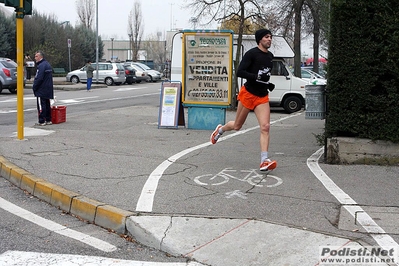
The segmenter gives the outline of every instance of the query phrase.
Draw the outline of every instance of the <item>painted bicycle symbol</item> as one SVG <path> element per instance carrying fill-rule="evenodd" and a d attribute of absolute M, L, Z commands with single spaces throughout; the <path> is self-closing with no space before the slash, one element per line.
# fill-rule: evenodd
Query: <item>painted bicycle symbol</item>
<path fill-rule="evenodd" d="M 234 179 L 239 181 L 246 182 L 253 186 L 260 187 L 265 186 L 261 183 L 269 182 L 267 178 L 271 178 L 277 181 L 273 184 L 266 185 L 266 187 L 275 187 L 280 185 L 283 183 L 282 179 L 276 176 L 263 174 L 259 174 L 255 169 L 246 170 L 242 170 L 238 171 L 230 168 L 226 168 L 221 171 L 215 175 L 211 174 L 207 174 L 195 177 L 194 180 L 197 184 L 205 186 L 209 185 L 216 186 L 221 185 L 227 183 L 230 179 Z M 238 173 L 238 177 L 232 174 L 237 174 Z"/>

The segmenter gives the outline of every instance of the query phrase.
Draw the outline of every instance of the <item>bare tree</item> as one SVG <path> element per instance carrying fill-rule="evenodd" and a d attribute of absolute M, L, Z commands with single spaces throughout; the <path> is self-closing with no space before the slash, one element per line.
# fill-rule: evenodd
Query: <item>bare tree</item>
<path fill-rule="evenodd" d="M 326 43 L 326 37 L 328 30 L 328 24 L 329 5 L 328 1 L 324 0 L 305 0 L 305 5 L 310 11 L 311 18 L 309 18 L 307 25 L 309 26 L 309 30 L 313 35 L 313 70 L 318 73 L 319 71 L 319 64 L 320 44 Z M 304 9 L 305 13 L 306 15 L 306 9 Z"/>
<path fill-rule="evenodd" d="M 276 14 L 275 18 L 278 22 L 275 29 L 292 44 L 295 54 L 294 68 L 296 77 L 300 75 L 301 51 L 301 40 L 308 35 L 313 35 L 313 57 L 315 61 L 319 58 L 320 43 L 326 40 L 325 37 L 321 38 L 320 36 L 325 35 L 328 23 L 327 20 L 328 14 L 328 0 L 275 0 L 269 12 Z M 318 67 L 318 63 L 315 63 L 315 68 Z"/>
<path fill-rule="evenodd" d="M 301 77 L 301 38 L 302 16 L 302 10 L 304 3 L 305 0 L 292 0 L 292 4 L 294 12 L 294 22 L 295 20 L 294 29 L 294 75 L 298 77 Z"/>
<path fill-rule="evenodd" d="M 92 29 L 94 16 L 95 16 L 95 7 L 94 0 L 76 0 L 76 7 L 80 23 L 88 29 Z"/>
<path fill-rule="evenodd" d="M 207 19 L 209 20 L 202 25 L 208 25 L 212 22 L 215 21 L 223 23 L 228 20 L 233 20 L 232 23 L 237 31 L 235 32 L 238 36 L 237 41 L 237 47 L 242 47 L 242 35 L 247 32 L 247 26 L 251 25 L 254 31 L 266 25 L 268 20 L 265 16 L 264 7 L 258 3 L 262 0 L 215 0 L 211 1 L 205 0 L 188 0 L 186 7 L 194 11 L 196 18 L 200 21 Z M 234 69 L 238 69 L 239 64 L 241 56 L 241 49 L 237 49 L 234 65 Z M 236 75 L 234 77 L 235 83 L 238 84 Z M 238 91 L 238 87 L 236 84 L 235 89 Z M 228 23 L 224 24 L 228 26 Z"/>
<path fill-rule="evenodd" d="M 140 48 L 142 37 L 144 30 L 144 25 L 142 13 L 141 8 L 141 4 L 139 0 L 135 0 L 133 7 L 129 14 L 128 19 L 128 34 L 130 42 L 132 54 L 132 59 L 133 61 L 137 61 L 138 56 L 138 52 Z"/>
<path fill-rule="evenodd" d="M 142 41 L 142 45 L 141 45 L 140 49 L 146 51 L 147 57 L 146 59 L 152 59 L 154 63 L 154 69 L 159 70 L 162 68 L 166 60 L 166 42 L 164 41 L 159 41 L 160 37 L 162 33 L 158 32 L 157 34 L 150 34 L 148 37 L 146 41 Z"/>

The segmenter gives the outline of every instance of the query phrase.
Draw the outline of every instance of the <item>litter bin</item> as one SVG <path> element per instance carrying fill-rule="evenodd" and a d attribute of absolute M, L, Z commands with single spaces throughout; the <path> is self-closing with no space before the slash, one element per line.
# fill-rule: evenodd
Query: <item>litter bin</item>
<path fill-rule="evenodd" d="M 325 93 L 326 85 L 306 85 L 305 88 L 305 119 L 325 119 L 326 107 L 326 97 Z"/>

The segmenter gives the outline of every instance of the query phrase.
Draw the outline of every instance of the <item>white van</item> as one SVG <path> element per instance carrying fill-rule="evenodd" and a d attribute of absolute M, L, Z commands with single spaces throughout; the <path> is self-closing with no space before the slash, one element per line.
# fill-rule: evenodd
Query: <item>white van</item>
<path fill-rule="evenodd" d="M 269 95 L 270 105 L 273 106 L 283 107 L 287 113 L 292 113 L 298 111 L 305 105 L 305 86 L 308 82 L 300 78 L 294 76 L 285 62 L 284 58 L 290 58 L 294 57 L 294 52 L 283 37 L 279 36 L 273 36 L 272 46 L 270 50 L 274 55 L 272 75 L 270 81 L 275 84 L 275 88 Z M 171 81 L 180 81 L 183 79 L 182 74 L 182 42 L 183 32 L 177 32 L 172 39 Z M 256 43 L 254 35 L 244 35 L 242 45 L 242 55 L 250 49 L 256 46 Z M 236 54 L 237 44 L 237 35 L 234 35 L 233 40 L 233 58 Z M 238 81 L 238 89 L 246 81 L 239 78 Z"/>

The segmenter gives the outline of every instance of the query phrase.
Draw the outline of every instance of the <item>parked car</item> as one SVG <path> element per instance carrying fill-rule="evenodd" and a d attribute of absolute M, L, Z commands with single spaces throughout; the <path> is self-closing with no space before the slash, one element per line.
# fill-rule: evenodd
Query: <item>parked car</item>
<path fill-rule="evenodd" d="M 129 66 L 133 68 L 136 72 L 136 83 L 139 83 L 143 81 L 147 81 L 149 78 L 148 73 L 141 67 L 132 62 L 127 62 L 123 65 L 125 66 Z"/>
<path fill-rule="evenodd" d="M 303 68 L 301 68 L 301 78 L 306 81 L 309 83 L 307 84 L 321 85 L 325 85 L 327 82 L 327 80 L 321 75 L 311 70 Z M 292 70 L 293 72 L 293 69 Z"/>
<path fill-rule="evenodd" d="M 98 81 L 107 85 L 110 86 L 114 84 L 119 85 L 124 83 L 126 79 L 125 74 L 125 69 L 123 65 L 119 63 L 112 63 L 102 62 L 98 64 L 98 79 Z M 87 82 L 86 66 L 82 67 L 82 68 L 69 72 L 66 77 L 66 81 L 76 83 L 82 82 L 83 83 Z M 97 75 L 97 70 L 93 71 L 93 82 L 95 82 Z M 92 66 L 97 69 L 97 64 L 92 62 Z"/>
<path fill-rule="evenodd" d="M 8 89 L 10 93 L 15 94 L 17 91 L 17 64 L 12 60 L 8 58 L 0 58 L 0 94 L 4 88 Z M 24 87 L 26 79 L 24 76 Z"/>
<path fill-rule="evenodd" d="M 125 84 L 129 84 L 136 83 L 137 76 L 136 78 L 136 73 L 135 69 L 130 66 L 126 65 L 124 65 L 125 71 L 125 78 L 126 76 Z"/>
<path fill-rule="evenodd" d="M 162 77 L 162 74 L 160 72 L 150 68 L 150 67 L 143 63 L 138 62 L 134 62 L 134 63 L 142 68 L 148 73 L 149 78 L 148 82 L 149 81 L 153 82 L 160 81 Z"/>
<path fill-rule="evenodd" d="M 325 79 L 326 79 L 326 73 L 327 75 L 325 68 L 325 64 L 319 64 L 319 68 L 318 72 L 315 73 L 318 73 L 320 75 Z M 314 72 L 316 71 L 313 71 L 313 65 L 309 65 L 307 66 L 303 66 L 302 69 L 309 70 L 310 70 Z"/>

